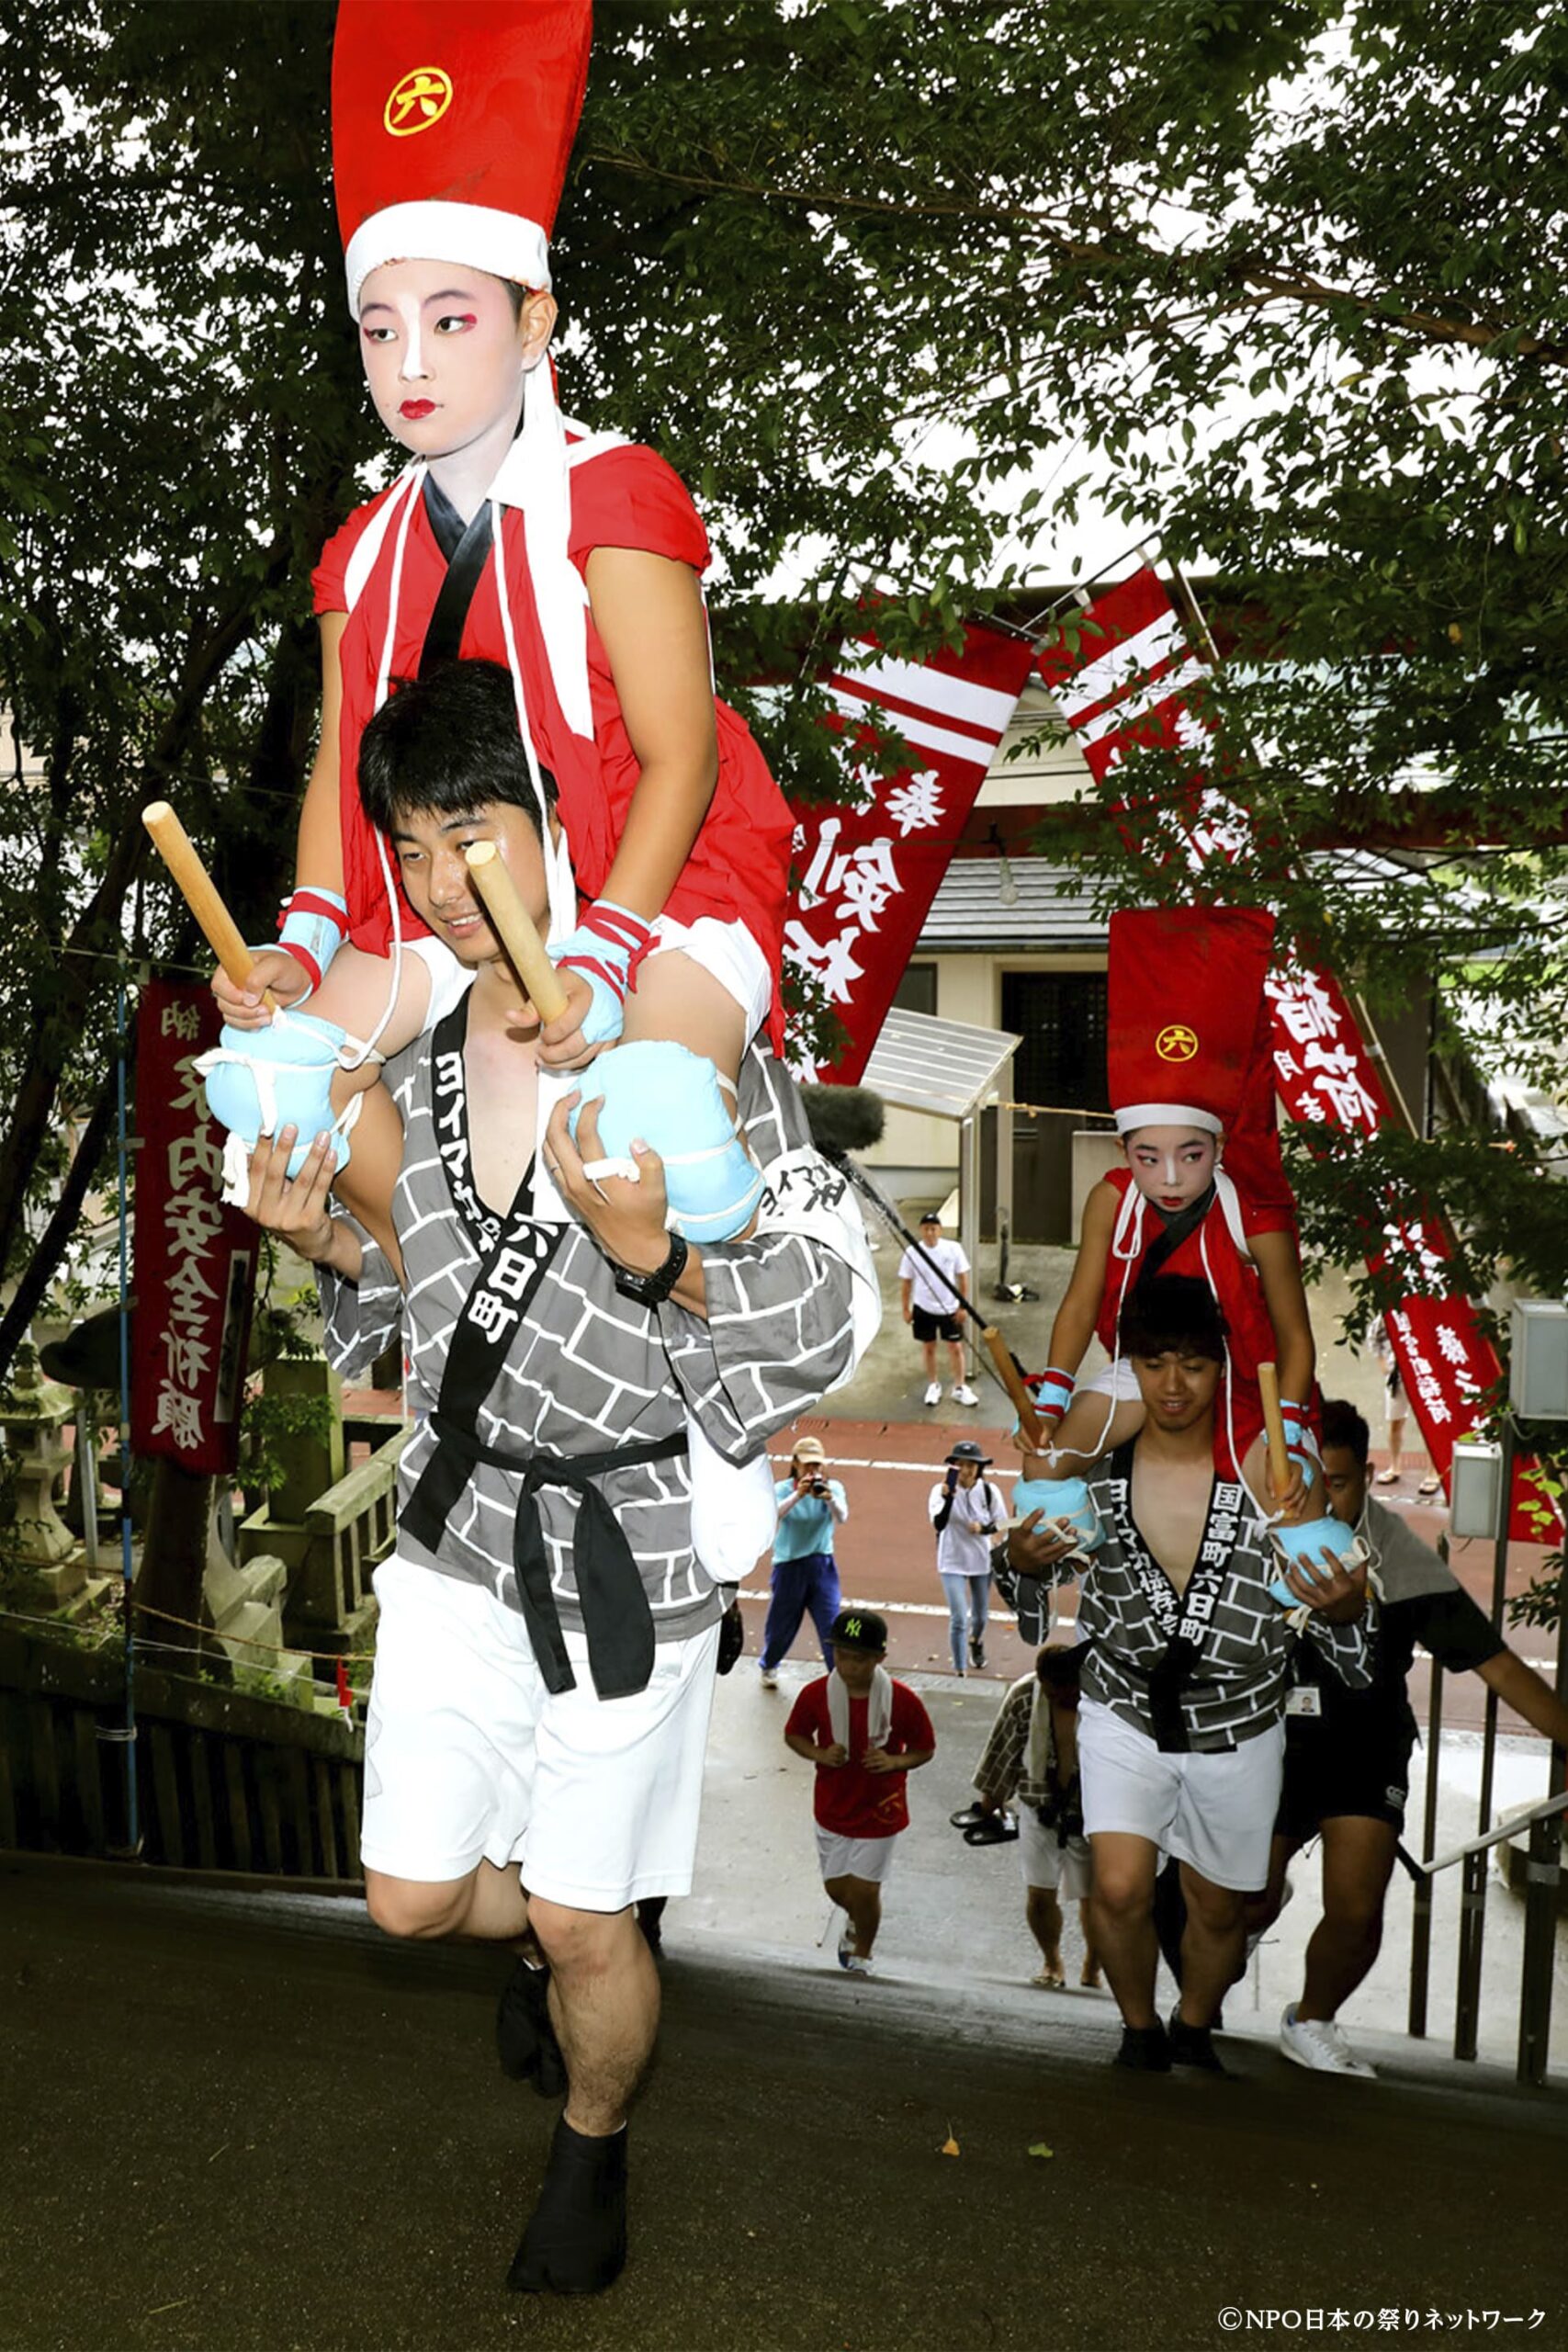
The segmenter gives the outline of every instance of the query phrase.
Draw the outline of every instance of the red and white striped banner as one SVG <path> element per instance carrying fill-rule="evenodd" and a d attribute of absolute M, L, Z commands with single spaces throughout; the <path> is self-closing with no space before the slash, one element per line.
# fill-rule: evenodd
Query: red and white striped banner
<path fill-rule="evenodd" d="M 798 883 L 784 935 L 784 956 L 818 979 L 849 1034 L 849 1046 L 832 1065 L 804 1067 L 801 1074 L 852 1085 L 859 1080 L 1032 663 L 1027 642 L 976 625 L 966 631 L 963 648 L 917 663 L 887 656 L 869 636 L 846 650 L 847 660 L 828 680 L 844 765 L 859 792 L 852 805 L 792 805 L 795 824 L 793 855 Z M 914 756 L 909 766 L 886 778 L 868 771 L 868 761 L 889 729 L 904 739 Z"/>
<path fill-rule="evenodd" d="M 1178 806 L 1123 803 L 1140 816 L 1138 839 L 1160 865 L 1175 854 L 1200 869 L 1245 847 L 1253 833 L 1249 813 L 1211 778 L 1216 745 L 1210 727 L 1186 698 L 1207 671 L 1156 573 L 1147 567 L 1104 592 L 1077 616 L 1077 644 L 1047 649 L 1039 666 L 1098 783 L 1111 786 L 1133 747 L 1179 750 L 1193 762 L 1190 788 Z M 1433 1467 L 1447 1481 L 1455 1439 L 1475 1426 L 1482 1392 L 1500 1378 L 1497 1359 L 1467 1297 L 1440 1288 L 1455 1250 L 1445 1219 L 1427 1204 L 1391 1203 L 1380 1232 L 1368 1238 L 1367 1261 L 1374 1272 L 1408 1272 L 1414 1286 L 1385 1320 Z M 1351 1007 L 1332 974 L 1301 961 L 1269 979 L 1276 1086 L 1293 1120 L 1369 1137 L 1394 1116 Z M 1516 1532 L 1526 1537 L 1536 1531 L 1516 1514 Z"/>

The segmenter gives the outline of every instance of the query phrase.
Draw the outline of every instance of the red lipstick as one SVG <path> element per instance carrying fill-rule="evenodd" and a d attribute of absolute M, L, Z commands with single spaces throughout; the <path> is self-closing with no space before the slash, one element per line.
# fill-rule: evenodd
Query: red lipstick
<path fill-rule="evenodd" d="M 400 413 L 404 419 L 411 421 L 420 421 L 434 412 L 435 403 L 428 400 L 416 399 L 404 401 L 400 407 Z"/>

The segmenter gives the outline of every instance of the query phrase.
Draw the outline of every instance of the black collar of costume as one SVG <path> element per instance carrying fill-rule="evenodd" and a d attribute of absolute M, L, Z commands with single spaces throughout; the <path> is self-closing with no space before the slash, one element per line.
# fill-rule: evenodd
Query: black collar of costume
<path fill-rule="evenodd" d="M 1181 1695 L 1194 1678 L 1205 1637 L 1225 1583 L 1247 1497 L 1241 1486 L 1213 1476 L 1198 1555 L 1183 1592 L 1179 1596 L 1138 1529 L 1131 1509 L 1135 1439 L 1119 1448 L 1112 1458 L 1110 1494 L 1112 1519 L 1124 1562 L 1134 1577 L 1168 1647 L 1149 1678 L 1149 1701 L 1156 1744 L 1163 1752 L 1183 1752 L 1190 1744 L 1181 1710 Z"/>
<path fill-rule="evenodd" d="M 425 505 L 433 532 L 447 561 L 446 571 L 426 628 L 417 672 L 422 678 L 443 662 L 459 658 L 463 635 L 471 605 L 493 542 L 492 504 L 488 499 L 482 502 L 467 526 L 427 473 L 424 481 Z"/>
<path fill-rule="evenodd" d="M 454 1205 L 481 1258 L 495 1250 L 505 1230 L 536 1222 L 530 1214 L 536 1159 L 531 1157 L 504 1218 L 481 1200 L 473 1182 L 465 1053 L 471 989 L 437 1025 L 432 1039 L 433 1114 L 437 1146 Z"/>
<path fill-rule="evenodd" d="M 1187 1238 L 1200 1228 L 1218 1195 L 1213 1181 L 1202 1194 L 1176 1212 L 1168 1213 L 1151 1201 L 1163 1227 L 1142 1257 L 1137 1274 L 1135 1287 L 1157 1276 Z"/>

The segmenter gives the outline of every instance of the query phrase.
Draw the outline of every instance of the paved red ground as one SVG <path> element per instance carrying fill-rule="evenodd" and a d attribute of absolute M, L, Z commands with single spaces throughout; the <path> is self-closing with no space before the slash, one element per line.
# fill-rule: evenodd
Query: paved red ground
<path fill-rule="evenodd" d="M 803 1417 L 791 1433 L 818 1436 L 849 1495 L 850 1518 L 836 1544 L 844 1596 L 883 1610 L 889 1617 L 890 1661 L 896 1669 L 950 1672 L 946 1607 L 934 1567 L 934 1542 L 927 1515 L 927 1498 L 955 1434 L 974 1435 L 996 1457 L 999 1474 L 1010 1474 L 1016 1462 L 999 1428 L 944 1423 L 848 1421 L 818 1415 Z M 1394 1487 L 1379 1487 L 1380 1498 L 1406 1512 L 1416 1533 L 1435 1545 L 1447 1521 L 1441 1496 L 1434 1506 L 1416 1500 L 1416 1478 L 1407 1476 Z M 1486 1689 L 1473 1674 L 1445 1679 L 1444 1726 L 1478 1730 L 1483 1723 Z M 1484 1611 L 1490 1612 L 1493 1567 L 1492 1546 L 1474 1542 L 1456 1548 L 1454 1570 Z M 1029 1657 L 1010 1623 L 998 1623 L 987 1646 L 988 1677 L 999 1688 L 1025 1669 Z M 1537 1546 L 1514 1545 L 1510 1552 L 1509 1594 L 1521 1592 L 1538 1572 L 1543 1555 Z M 1551 1677 L 1550 1635 L 1521 1628 L 1508 1635 L 1512 1646 Z M 1419 1721 L 1425 1724 L 1430 1668 L 1422 1656 L 1411 1677 L 1411 1697 Z M 742 1599 L 750 1653 L 759 1651 L 766 1599 Z M 761 1563 L 745 1586 L 746 1594 L 766 1595 L 767 1564 Z M 787 1465 L 789 1437 L 781 1436 L 773 1449 L 780 1476 Z M 816 1655 L 807 1626 L 794 1647 L 798 1659 Z M 1524 1734 L 1529 1727 L 1504 1709 L 1500 1728 Z M 1070 1618 L 1077 1597 L 1065 1589 L 1060 1606 Z"/>
<path fill-rule="evenodd" d="M 934 1567 L 935 1546 L 927 1511 L 928 1495 L 957 1435 L 974 1436 L 996 1457 L 998 1473 L 1008 1476 L 1017 1464 L 1001 1428 L 971 1422 L 848 1420 L 818 1414 L 805 1416 L 771 1448 L 778 1475 L 784 1475 L 795 1436 L 818 1435 L 848 1494 L 851 1516 L 836 1544 L 844 1597 L 878 1609 L 889 1617 L 891 1663 L 895 1670 L 951 1672 L 945 1603 Z M 1416 1476 L 1406 1475 L 1396 1487 L 1377 1488 L 1381 1499 L 1406 1512 L 1416 1532 L 1435 1545 L 1447 1520 L 1442 1497 L 1430 1505 L 1417 1498 Z M 1486 1690 L 1475 1675 L 1460 1675 L 1445 1681 L 1445 1727 L 1480 1730 Z M 1010 1623 L 997 1623 L 987 1646 L 987 1679 L 998 1690 L 1026 1668 L 1029 1656 Z M 1492 1546 L 1473 1542 L 1455 1548 L 1454 1571 L 1485 1611 L 1490 1611 L 1493 1571 Z M 742 1599 L 750 1656 L 759 1655 L 769 1581 L 765 1560 L 747 1581 Z M 1529 1628 L 1510 1633 L 1510 1645 L 1551 1679 L 1551 1636 Z M 1544 1555 L 1539 1546 L 1512 1546 L 1507 1590 L 1522 1591 L 1539 1571 Z M 397 1412 L 400 1400 L 391 1393 L 355 1392 L 344 1399 L 349 1412 Z M 1418 1656 L 1409 1686 L 1418 1721 L 1425 1725 L 1429 1689 L 1429 1663 Z M 794 1645 L 793 1657 L 807 1662 L 818 1656 L 807 1622 Z M 1505 1731 L 1528 1734 L 1529 1728 L 1505 1708 L 1499 1721 Z M 1070 1619 L 1077 1596 L 1065 1589 L 1060 1609 Z"/>

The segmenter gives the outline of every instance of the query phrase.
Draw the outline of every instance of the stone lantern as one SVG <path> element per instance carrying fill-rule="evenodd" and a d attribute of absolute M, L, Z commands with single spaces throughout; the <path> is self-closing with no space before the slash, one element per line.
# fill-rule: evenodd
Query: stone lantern
<path fill-rule="evenodd" d="M 6 1458 L 5 1544 L 28 1582 L 28 1597 L 47 1608 L 63 1608 L 78 1598 L 87 1582 L 81 1549 L 56 1510 L 55 1496 L 70 1455 L 61 1434 L 74 1417 L 75 1401 L 71 1390 L 40 1377 L 32 1348 L 19 1348 L 9 1380 L 0 1386 L 0 1440 Z"/>

